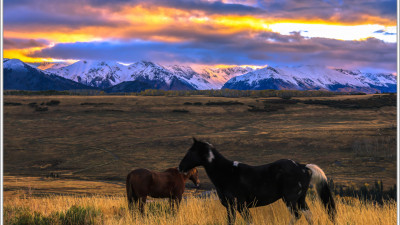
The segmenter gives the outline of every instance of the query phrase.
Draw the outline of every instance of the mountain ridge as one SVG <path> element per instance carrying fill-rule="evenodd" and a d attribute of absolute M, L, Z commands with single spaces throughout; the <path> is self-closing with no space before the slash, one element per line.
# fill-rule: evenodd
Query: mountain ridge
<path fill-rule="evenodd" d="M 56 90 L 61 91 L 61 90 L 84 89 L 92 89 L 94 88 L 73 81 L 56 75 L 47 73 L 43 71 L 25 63 L 18 59 L 3 59 L 4 85 L 4 90 L 30 90 L 34 91 L 41 90 Z"/>
<path fill-rule="evenodd" d="M 281 89 L 294 90 L 320 90 L 349 92 L 350 91 L 359 91 L 368 93 L 383 92 L 397 92 L 397 75 L 378 73 L 379 74 L 363 73 L 358 70 L 348 70 L 337 68 L 329 68 L 322 66 L 284 66 L 274 67 L 268 66 L 255 70 L 249 67 L 241 67 L 237 66 L 222 68 L 203 67 L 194 69 L 185 65 L 162 65 L 149 61 L 140 61 L 127 65 L 112 61 L 83 60 L 66 66 L 61 66 L 57 64 L 46 63 L 41 65 L 48 68 L 44 71 L 37 68 L 29 70 L 35 74 L 42 73 L 47 75 L 47 79 L 56 79 L 64 78 L 75 83 L 83 84 L 82 88 L 90 87 L 108 92 L 137 92 L 147 89 L 178 90 L 196 90 L 219 89 L 223 88 L 245 90 Z M 16 70 L 26 66 L 33 67 L 19 60 L 6 58 L 2 61 L 5 65 L 4 71 Z M 18 86 L 7 82 L 7 88 L 10 86 L 24 88 L 23 85 Z"/>
<path fill-rule="evenodd" d="M 299 90 L 316 90 L 339 91 L 360 91 L 368 93 L 383 92 L 396 92 L 397 78 L 395 75 L 387 74 L 382 74 L 362 73 L 357 70 L 353 71 L 340 69 L 332 69 L 321 66 L 307 66 L 287 67 L 289 66 L 273 67 L 269 66 L 240 76 L 235 77 L 226 82 L 222 88 L 244 90 L 282 89 Z"/>

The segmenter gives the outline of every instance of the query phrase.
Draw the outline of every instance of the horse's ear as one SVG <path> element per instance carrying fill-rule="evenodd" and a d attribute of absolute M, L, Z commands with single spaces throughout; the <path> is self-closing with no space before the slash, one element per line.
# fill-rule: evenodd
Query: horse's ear
<path fill-rule="evenodd" d="M 194 143 L 198 142 L 196 138 L 194 137 L 191 138 L 193 139 Z"/>

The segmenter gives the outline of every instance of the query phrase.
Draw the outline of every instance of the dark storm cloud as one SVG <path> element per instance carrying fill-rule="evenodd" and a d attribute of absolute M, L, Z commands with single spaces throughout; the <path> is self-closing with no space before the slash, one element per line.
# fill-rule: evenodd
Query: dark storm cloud
<path fill-rule="evenodd" d="M 303 39 L 299 34 L 283 35 L 265 32 L 259 35 L 252 41 L 246 41 L 246 38 L 239 36 L 232 39 L 225 39 L 225 43 L 209 43 L 201 42 L 169 43 L 142 41 L 126 42 L 85 42 L 65 44 L 58 44 L 51 48 L 47 48 L 32 55 L 38 57 L 50 57 L 63 59 L 91 59 L 114 60 L 126 62 L 134 62 L 140 60 L 149 60 L 162 63 L 178 62 L 196 64 L 219 64 L 286 65 L 320 65 L 340 67 L 348 69 L 373 68 L 379 68 L 384 71 L 394 72 L 396 68 L 396 44 L 383 42 L 373 38 L 362 41 L 344 41 L 322 38 Z"/>
<path fill-rule="evenodd" d="M 48 45 L 49 43 L 45 40 L 24 39 L 19 39 L 5 38 L 4 37 L 3 42 L 4 49 L 23 49 L 37 47 L 44 47 Z"/>

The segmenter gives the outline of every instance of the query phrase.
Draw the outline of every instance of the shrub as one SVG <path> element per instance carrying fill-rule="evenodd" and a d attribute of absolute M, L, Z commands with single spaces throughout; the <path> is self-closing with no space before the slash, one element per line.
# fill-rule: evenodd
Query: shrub
<path fill-rule="evenodd" d="M 37 103 L 35 102 L 31 102 L 33 103 L 30 103 L 27 105 L 34 108 L 37 107 Z"/>
<path fill-rule="evenodd" d="M 35 109 L 35 111 L 39 111 L 40 112 L 44 111 L 48 111 L 48 107 L 43 107 L 37 106 Z"/>
<path fill-rule="evenodd" d="M 84 105 L 97 106 L 109 105 L 113 105 L 113 103 L 95 103 L 83 102 L 85 103 L 81 103 L 80 105 Z"/>
<path fill-rule="evenodd" d="M 12 102 L 4 102 L 4 106 L 17 106 L 22 105 L 22 103 Z"/>
<path fill-rule="evenodd" d="M 181 113 L 189 113 L 189 111 L 184 109 L 175 109 L 173 110 L 172 111 L 172 112 Z"/>
<path fill-rule="evenodd" d="M 95 224 L 96 222 L 97 217 L 101 216 L 101 212 L 93 207 L 89 206 L 85 207 L 77 206 L 74 205 L 64 213 L 62 212 L 57 214 L 58 217 L 61 222 L 61 224 L 66 225 L 84 225 Z"/>
<path fill-rule="evenodd" d="M 225 101 L 211 102 L 211 101 L 204 104 L 208 106 L 221 105 L 244 105 L 244 103 L 236 101 Z"/>
<path fill-rule="evenodd" d="M 334 194 L 343 197 L 354 197 L 359 199 L 363 201 L 372 201 L 377 203 L 382 204 L 386 201 L 391 200 L 396 200 L 397 196 L 397 189 L 396 185 L 384 191 L 383 182 L 381 181 L 375 181 L 373 185 L 370 185 L 366 183 L 360 187 L 356 187 L 353 185 L 348 186 L 340 185 L 336 185 L 331 178 L 328 183 L 330 187 Z"/>
<path fill-rule="evenodd" d="M 48 225 L 57 224 L 57 219 L 52 215 L 47 217 L 38 212 L 32 212 L 27 208 L 17 208 L 5 207 L 4 210 L 4 223 L 6 224 L 21 225 Z"/>
<path fill-rule="evenodd" d="M 58 100 L 51 100 L 51 101 L 46 103 L 46 105 L 51 106 L 55 106 L 60 104 L 60 101 Z"/>

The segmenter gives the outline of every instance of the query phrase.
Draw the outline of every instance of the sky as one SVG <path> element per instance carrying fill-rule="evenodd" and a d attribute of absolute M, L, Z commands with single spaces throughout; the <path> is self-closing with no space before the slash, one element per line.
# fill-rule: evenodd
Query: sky
<path fill-rule="evenodd" d="M 149 0 L 145 1 L 129 0 L 34 0 L 4 0 L 3 29 L 4 58 L 17 58 L 30 63 L 46 61 L 104 60 L 131 63 L 141 60 L 147 60 L 167 65 L 171 64 L 221 66 L 238 65 L 273 66 L 323 65 L 329 67 L 348 69 L 358 69 L 364 72 L 396 72 L 396 43 L 397 5 L 396 0 L 220 0 Z"/>

